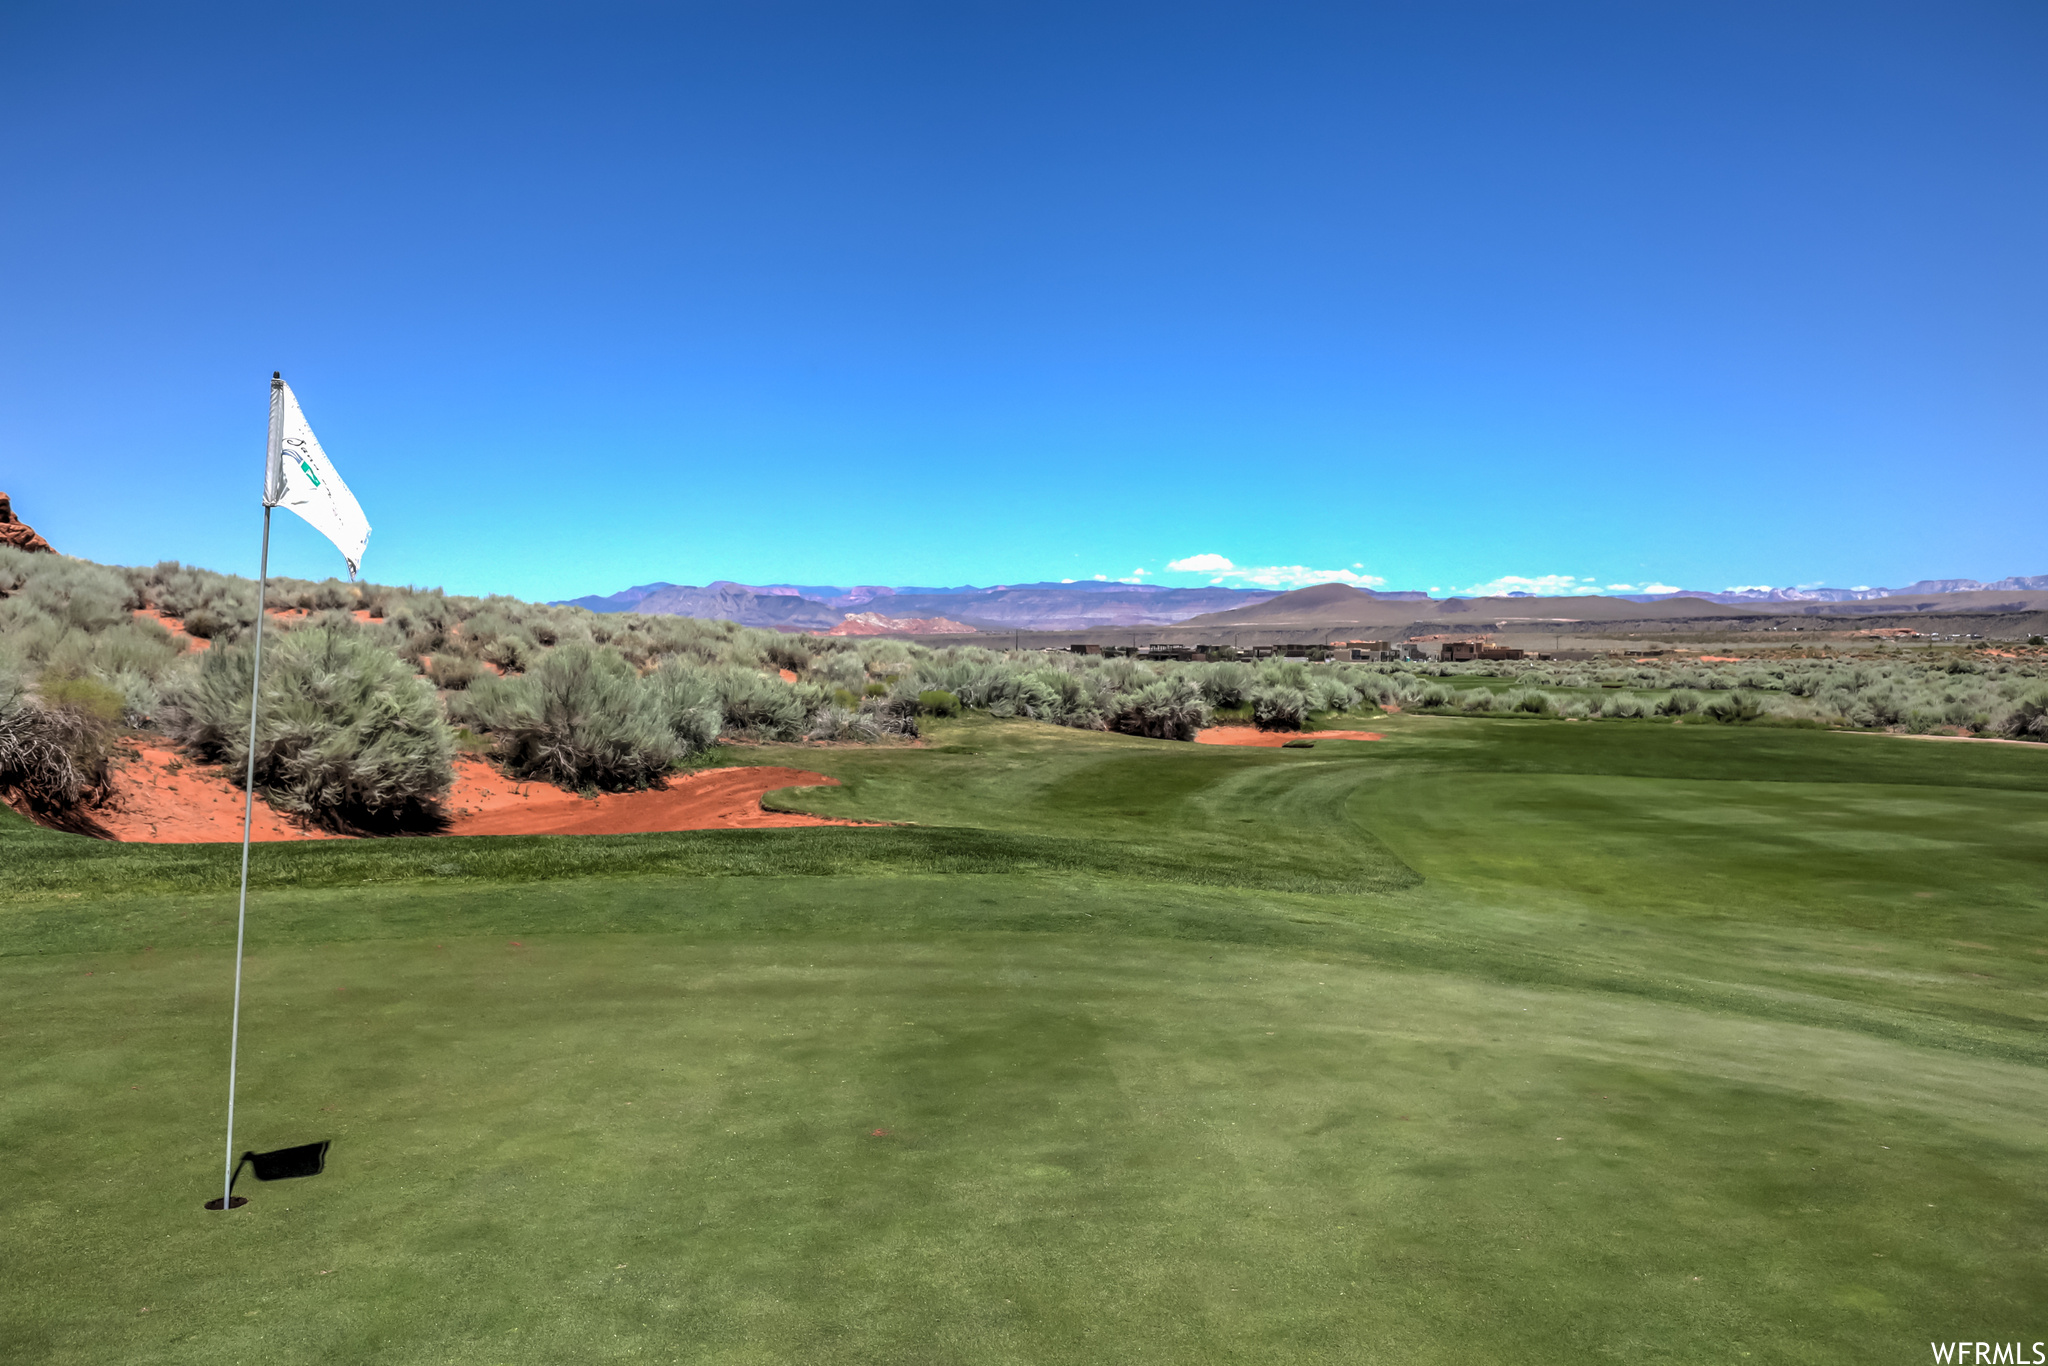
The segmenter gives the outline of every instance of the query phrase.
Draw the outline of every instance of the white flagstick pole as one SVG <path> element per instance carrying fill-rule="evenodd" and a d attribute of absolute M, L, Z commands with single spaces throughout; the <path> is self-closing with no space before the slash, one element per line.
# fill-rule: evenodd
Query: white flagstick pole
<path fill-rule="evenodd" d="M 225 1213 L 231 1209 L 234 1151 L 234 1104 L 238 1053 L 239 1015 L 249 862 L 253 813 L 253 781 L 256 753 L 262 639 L 267 593 L 267 557 L 271 518 L 270 472 L 277 459 L 281 443 L 282 408 L 278 394 L 282 382 L 274 375 L 266 477 L 262 545 L 259 572 L 259 593 L 252 678 L 251 720 L 245 780 L 245 812 L 238 911 L 223 1187 L 220 1209 Z"/>

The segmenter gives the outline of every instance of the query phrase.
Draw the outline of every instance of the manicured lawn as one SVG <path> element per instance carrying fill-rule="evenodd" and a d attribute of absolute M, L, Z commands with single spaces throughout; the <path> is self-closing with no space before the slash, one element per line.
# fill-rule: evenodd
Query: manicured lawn
<path fill-rule="evenodd" d="M 1185 746 L 970 719 L 918 750 L 741 751 L 837 774 L 846 786 L 782 793 L 787 805 L 905 825 L 606 839 L 419 841 L 257 850 L 239 1132 L 245 1147 L 334 1139 L 325 1176 L 242 1188 L 253 1203 L 228 1217 L 199 1210 L 217 1178 L 232 905 L 232 851 L 108 849 L 0 825 L 0 1164 L 0 1360 L 32 1362 L 1247 1362 L 1918 1361 L 1933 1338 L 2048 1338 L 2048 751 L 1696 725 L 1379 717 L 1388 740 L 1282 751 Z"/>

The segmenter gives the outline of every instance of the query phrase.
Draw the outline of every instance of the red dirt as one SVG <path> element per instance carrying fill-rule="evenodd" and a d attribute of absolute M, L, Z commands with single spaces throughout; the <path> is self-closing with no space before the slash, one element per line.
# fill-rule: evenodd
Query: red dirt
<path fill-rule="evenodd" d="M 798 681 L 798 676 L 794 671 L 786 669 L 779 669 L 778 673 L 783 682 L 794 683 Z"/>
<path fill-rule="evenodd" d="M 182 620 L 166 616 L 162 613 L 153 609 L 133 609 L 133 614 L 136 618 L 154 621 L 161 625 L 176 639 L 184 641 L 190 650 L 202 651 L 210 647 L 211 639 L 191 636 L 187 631 Z"/>
<path fill-rule="evenodd" d="M 1202 744 L 1265 747 L 1281 747 L 1293 740 L 1340 740 L 1377 741 L 1385 738 L 1379 733 L 1359 731 L 1325 731 L 1303 732 L 1263 731 L 1247 726 L 1210 727 L 1197 733 L 1194 742 Z"/>
<path fill-rule="evenodd" d="M 445 805 L 452 818 L 447 835 L 646 833 L 702 829 L 757 828 L 860 824 L 764 810 L 759 799 L 767 792 L 796 786 L 837 785 L 837 780 L 809 771 L 784 767 L 749 767 L 711 770 L 672 780 L 666 790 L 581 797 L 544 784 L 512 782 L 479 758 L 466 755 L 455 762 L 456 780 Z M 171 751 L 144 744 L 116 765 L 111 802 L 90 814 L 116 841 L 149 843 L 234 842 L 242 837 L 243 794 L 235 776 L 222 767 L 197 765 Z M 299 825 L 257 801 L 251 839 L 263 841 L 344 838 L 326 831 Z"/>
<path fill-rule="evenodd" d="M 479 758 L 467 757 L 457 760 L 455 784 L 445 805 L 454 819 L 447 833 L 455 835 L 581 834 L 644 833 L 700 829 L 763 828 L 859 824 L 852 822 L 764 810 L 759 799 L 769 791 L 796 786 L 838 785 L 836 778 L 787 767 L 748 767 L 711 770 L 670 781 L 666 790 L 611 794 L 586 798 L 543 784 L 512 782 Z"/>
<path fill-rule="evenodd" d="M 197 765 L 169 750 L 143 744 L 113 771 L 113 795 L 108 805 L 89 813 L 116 841 L 153 843 L 232 842 L 241 839 L 244 804 L 243 790 L 225 768 Z M 298 826 L 260 800 L 255 805 L 251 836 L 256 841 L 338 838 L 328 832 Z"/>
<path fill-rule="evenodd" d="M 1698 662 L 1744 662 L 1741 657 L 1703 655 L 1698 657 Z"/>

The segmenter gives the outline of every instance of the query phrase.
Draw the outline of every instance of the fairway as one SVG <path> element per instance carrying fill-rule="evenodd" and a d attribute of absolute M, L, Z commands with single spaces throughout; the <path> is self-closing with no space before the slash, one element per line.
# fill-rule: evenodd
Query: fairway
<path fill-rule="evenodd" d="M 235 849 L 104 845 L 0 820 L 0 1061 L 2 1361 L 43 1363 L 552 1362 L 1920 1362 L 1930 1341 L 2048 1339 L 2048 751 L 1760 727 L 1372 716 L 1387 739 L 1290 751 L 1185 745 L 975 717 L 931 727 L 928 746 L 730 749 L 721 762 L 795 763 L 842 780 L 771 797 L 778 807 L 890 826 L 634 836 L 329 842 L 257 849 L 243 1037 L 240 1146 L 334 1142 L 323 1177 L 239 1188 L 252 1204 L 226 1218 L 199 1208 L 218 1188 Z"/>

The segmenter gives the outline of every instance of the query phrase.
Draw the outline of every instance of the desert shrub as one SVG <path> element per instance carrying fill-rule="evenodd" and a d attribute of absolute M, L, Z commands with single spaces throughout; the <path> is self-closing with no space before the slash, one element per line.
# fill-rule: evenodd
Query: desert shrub
<path fill-rule="evenodd" d="M 2036 687 L 2019 697 L 2009 706 L 2002 709 L 1990 722 L 1988 728 L 2007 738 L 2041 741 L 2048 741 L 2048 687 Z"/>
<path fill-rule="evenodd" d="M 1473 713 L 1490 712 L 1499 704 L 1499 700 L 1490 688 L 1477 687 L 1465 691 L 1459 699 L 1458 704 L 1460 710 Z"/>
<path fill-rule="evenodd" d="M 1763 709 L 1756 699 L 1746 693 L 1733 692 L 1709 701 L 1703 708 L 1704 713 L 1714 721 L 1725 724 L 1737 724 L 1752 721 L 1763 715 Z"/>
<path fill-rule="evenodd" d="M 1886 727 L 1903 723 L 1911 710 L 1911 700 L 1903 690 L 1887 682 L 1884 686 L 1868 688 L 1844 709 L 1844 714 L 1856 725 L 1866 727 Z"/>
<path fill-rule="evenodd" d="M 1598 699 L 1598 714 L 1612 718 L 1639 718 L 1651 715 L 1652 706 L 1633 692 L 1624 691 Z"/>
<path fill-rule="evenodd" d="M 1211 709 L 1198 686 L 1184 675 L 1153 682 L 1135 692 L 1117 696 L 1107 717 L 1108 727 L 1121 733 L 1189 742 L 1211 720 Z"/>
<path fill-rule="evenodd" d="M 811 719 L 805 733 L 806 740 L 871 742 L 880 737 L 873 718 L 835 702 L 819 709 Z"/>
<path fill-rule="evenodd" d="M 539 648 L 520 633 L 507 633 L 496 637 L 483 645 L 479 651 L 480 658 L 507 673 L 524 673 L 539 653 Z"/>
<path fill-rule="evenodd" d="M 1254 724 L 1259 730 L 1280 731 L 1298 731 L 1306 724 L 1311 710 L 1309 699 L 1300 689 L 1282 684 L 1262 684 L 1254 688 L 1251 694 Z"/>
<path fill-rule="evenodd" d="M 94 748 L 91 734 L 79 734 L 76 716 L 46 710 L 30 697 L 20 696 L 0 701 L 0 786 L 17 793 L 36 813 L 47 819 L 63 817 L 104 797 L 107 780 L 104 768 L 80 764 L 79 753 Z"/>
<path fill-rule="evenodd" d="M 672 655 L 642 681 L 657 712 L 684 759 L 702 753 L 716 744 L 725 719 L 715 684 L 708 670 Z"/>
<path fill-rule="evenodd" d="M 152 677 L 138 669 L 126 668 L 117 670 L 105 679 L 111 691 L 120 698 L 120 721 L 127 726 L 136 727 L 147 725 L 155 715 L 161 703 L 161 692 Z"/>
<path fill-rule="evenodd" d="M 764 659 L 778 669 L 787 670 L 801 675 L 811 666 L 812 654 L 799 637 L 778 635 L 764 643 L 761 653 Z"/>
<path fill-rule="evenodd" d="M 439 803 L 451 781 L 451 736 L 438 711 L 432 690 L 399 659 L 365 632 L 307 628 L 266 641 L 255 755 L 255 780 L 271 805 L 332 829 L 393 830 L 431 824 L 439 819 Z M 173 738 L 198 757 L 238 770 L 246 763 L 253 648 L 241 643 L 213 648 L 169 686 L 158 718 Z"/>
<path fill-rule="evenodd" d="M 835 651 L 815 658 L 802 675 L 808 680 L 829 688 L 839 688 L 858 694 L 868 685 L 868 671 L 859 655 L 849 651 Z"/>
<path fill-rule="evenodd" d="M 802 734 L 821 697 L 814 687 L 800 694 L 798 687 L 755 669 L 729 666 L 712 671 L 711 678 L 727 728 L 771 739 L 792 739 Z"/>
<path fill-rule="evenodd" d="M 1431 683 L 1423 686 L 1420 692 L 1416 694 L 1413 705 L 1422 708 L 1442 708 L 1452 705 L 1458 696 L 1457 691 L 1441 683 Z"/>
<path fill-rule="evenodd" d="M 614 651 L 574 643 L 543 654 L 528 673 L 512 678 L 479 680 L 464 695 L 459 718 L 492 732 L 497 755 L 511 774 L 573 789 L 634 790 L 652 785 L 681 758 L 681 750 L 653 695 L 630 665 Z"/>
<path fill-rule="evenodd" d="M 956 717 L 961 715 L 961 700 L 952 692 L 940 689 L 929 689 L 917 694 L 918 709 L 924 714 L 937 717 Z"/>
<path fill-rule="evenodd" d="M 1534 689 L 1518 689 L 1505 694 L 1499 699 L 1499 709 L 1512 712 L 1539 715 L 1549 714 L 1554 710 L 1553 701 L 1547 693 Z"/>
<path fill-rule="evenodd" d="M 44 678 L 36 697 L 23 692 L 17 677 L 0 678 L 0 786 L 14 789 L 38 815 L 63 823 L 80 809 L 99 804 L 109 791 L 108 764 L 123 716 L 124 700 L 118 692 L 89 678 Z"/>
<path fill-rule="evenodd" d="M 1202 669 L 1199 676 L 1204 697 L 1214 709 L 1234 709 L 1243 706 L 1254 680 L 1253 670 L 1241 663 L 1226 661 L 1209 665 Z"/>
<path fill-rule="evenodd" d="M 195 638 L 212 640 L 234 632 L 235 624 L 219 611 L 206 607 L 197 607 L 187 612 L 182 621 L 187 633 Z"/>
<path fill-rule="evenodd" d="M 1679 717 L 1696 713 L 1700 709 L 1701 699 L 1697 693 L 1678 689 L 1659 701 L 1655 710 L 1657 715 Z"/>
<path fill-rule="evenodd" d="M 437 688 L 457 692 L 468 688 L 485 672 L 476 660 L 458 653 L 446 652 L 429 656 L 426 674 Z"/>
<path fill-rule="evenodd" d="M 1310 680 L 1309 686 L 1304 690 L 1310 699 L 1313 710 L 1332 712 L 1348 711 L 1361 700 L 1361 692 L 1343 679 L 1333 674 L 1327 674 Z"/>

